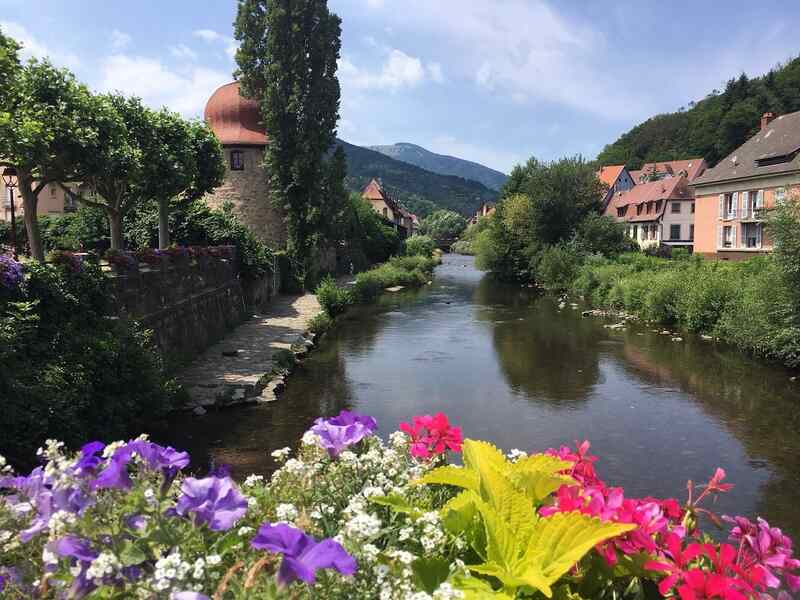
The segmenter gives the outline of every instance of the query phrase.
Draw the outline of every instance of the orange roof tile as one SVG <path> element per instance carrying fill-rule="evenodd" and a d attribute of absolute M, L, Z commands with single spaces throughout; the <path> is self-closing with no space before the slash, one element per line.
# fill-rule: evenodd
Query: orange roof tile
<path fill-rule="evenodd" d="M 260 109 L 257 101 L 245 98 L 240 95 L 239 82 L 232 82 L 217 89 L 206 104 L 204 116 L 205 120 L 223 145 L 265 146 L 267 142 L 266 130 L 261 122 Z"/>
<path fill-rule="evenodd" d="M 659 211 L 638 215 L 629 209 L 622 220 L 631 222 L 656 220 L 664 212 L 667 202 L 677 200 L 689 200 L 693 198 L 693 194 L 688 185 L 688 177 L 681 176 L 640 184 L 635 186 L 629 190 L 614 194 L 606 209 L 604 214 L 618 218 L 618 208 L 637 206 L 647 202 L 662 201 Z"/>
<path fill-rule="evenodd" d="M 690 182 L 702 175 L 707 166 L 703 158 L 692 158 L 680 160 L 646 163 L 640 170 L 630 171 L 629 173 L 634 182 L 638 184 L 643 173 L 649 175 L 652 173 L 664 173 L 676 176 L 681 172 L 685 172 L 687 177 Z"/>
<path fill-rule="evenodd" d="M 597 172 L 597 177 L 609 187 L 612 187 L 616 182 L 621 172 L 625 169 L 625 165 L 611 165 L 602 167 Z"/>

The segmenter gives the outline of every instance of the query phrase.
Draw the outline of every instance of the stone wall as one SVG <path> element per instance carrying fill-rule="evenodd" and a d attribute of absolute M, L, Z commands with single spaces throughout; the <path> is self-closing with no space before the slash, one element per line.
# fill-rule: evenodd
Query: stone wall
<path fill-rule="evenodd" d="M 155 341 L 170 364 L 183 363 L 193 358 L 245 320 L 254 309 L 263 308 L 274 295 L 272 273 L 260 281 L 243 283 L 239 276 L 234 259 L 202 257 L 193 260 L 185 259 L 180 260 L 164 259 L 160 264 L 142 267 L 136 273 L 109 273 L 111 292 L 120 317 L 136 319 L 153 332 Z"/>
<path fill-rule="evenodd" d="M 212 208 L 218 208 L 229 201 L 233 205 L 236 214 L 258 238 L 273 248 L 285 247 L 287 235 L 284 211 L 273 205 L 271 199 L 263 165 L 264 151 L 262 147 L 232 147 L 226 146 L 224 150 L 226 165 L 224 183 L 204 198 Z M 231 151 L 242 152 L 243 170 L 231 170 Z"/>

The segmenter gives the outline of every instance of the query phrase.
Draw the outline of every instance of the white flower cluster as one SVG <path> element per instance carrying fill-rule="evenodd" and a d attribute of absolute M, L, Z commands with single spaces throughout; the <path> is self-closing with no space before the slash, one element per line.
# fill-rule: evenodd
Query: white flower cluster
<path fill-rule="evenodd" d="M 365 512 L 359 512 L 349 519 L 345 524 L 342 532 L 347 539 L 355 541 L 365 540 L 377 535 L 381 528 L 382 522 L 378 517 Z"/>
<path fill-rule="evenodd" d="M 97 558 L 93 560 L 86 572 L 86 577 L 94 582 L 98 587 L 102 585 L 105 578 L 113 577 L 118 570 L 121 569 L 121 563 L 113 553 L 105 551 L 99 554 Z"/>
<path fill-rule="evenodd" d="M 445 534 L 441 527 L 441 521 L 437 512 L 426 512 L 416 521 L 415 526 L 421 529 L 421 534 L 418 539 L 422 545 L 427 554 L 442 548 L 446 540 Z"/>
<path fill-rule="evenodd" d="M 293 522 L 297 518 L 299 514 L 297 508 L 293 504 L 287 503 L 280 503 L 276 508 L 276 514 L 278 521 L 281 521 L 289 523 Z"/>
<path fill-rule="evenodd" d="M 0 475 L 6 475 L 11 474 L 12 470 L 11 466 L 7 462 L 6 458 L 2 455 L 0 455 Z"/>
<path fill-rule="evenodd" d="M 190 572 L 194 571 L 194 566 L 188 562 L 183 561 L 179 551 L 175 551 L 167 556 L 160 559 L 156 562 L 155 569 L 153 576 L 153 589 L 159 592 L 172 591 L 177 584 L 180 587 L 187 578 Z"/>
<path fill-rule="evenodd" d="M 528 456 L 526 452 L 518 449 L 511 449 L 507 454 L 508 459 L 512 462 L 516 462 L 519 460 Z"/>
<path fill-rule="evenodd" d="M 48 520 L 49 538 L 52 540 L 59 538 L 63 534 L 67 532 L 70 527 L 76 522 L 77 518 L 75 514 L 65 511 L 60 510 L 53 513 Z"/>
<path fill-rule="evenodd" d="M 262 475 L 252 474 L 247 477 L 243 483 L 243 487 L 248 488 L 257 486 L 262 485 L 264 481 L 264 477 Z"/>
<path fill-rule="evenodd" d="M 279 463 L 285 461 L 291 453 L 291 448 L 285 447 L 271 452 L 271 456 Z"/>

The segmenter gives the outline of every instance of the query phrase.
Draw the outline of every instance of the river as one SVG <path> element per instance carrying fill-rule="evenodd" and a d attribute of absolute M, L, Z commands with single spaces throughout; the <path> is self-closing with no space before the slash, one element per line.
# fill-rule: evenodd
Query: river
<path fill-rule="evenodd" d="M 790 381 L 791 372 L 750 359 L 731 348 L 690 336 L 678 343 L 640 323 L 621 331 L 603 327 L 612 321 L 581 317 L 581 312 L 526 288 L 498 283 L 474 268 L 472 258 L 447 254 L 431 286 L 383 296 L 377 304 L 352 310 L 340 319 L 311 356 L 292 374 L 285 394 L 275 403 L 228 410 L 199 417 L 184 415 L 172 419 L 167 432 L 153 437 L 191 451 L 196 465 L 205 466 L 210 461 L 229 464 L 237 477 L 273 470 L 270 450 L 293 445 L 318 415 L 334 415 L 345 407 L 377 417 L 383 436 L 413 415 L 443 411 L 464 430 L 464 436 L 491 440 L 502 448 L 535 451 L 588 438 L 600 459 L 596 468 L 607 483 L 624 487 L 627 495 L 685 498 L 687 481 L 704 482 L 721 465 L 736 486 L 713 507 L 718 513 L 759 514 L 798 537 L 800 529 L 800 382 Z"/>

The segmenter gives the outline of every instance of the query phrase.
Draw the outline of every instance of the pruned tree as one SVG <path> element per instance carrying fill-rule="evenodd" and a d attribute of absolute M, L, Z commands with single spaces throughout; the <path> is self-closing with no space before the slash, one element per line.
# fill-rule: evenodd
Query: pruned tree
<path fill-rule="evenodd" d="M 3 67 L 8 69 L 11 83 L 4 83 L 13 88 L 7 100 L 7 110 L 3 111 L 0 121 L 0 164 L 16 168 L 19 192 L 23 199 L 24 217 L 31 254 L 37 260 L 44 260 L 44 253 L 37 219 L 38 195 L 48 184 L 69 181 L 81 181 L 83 174 L 80 170 L 81 157 L 92 156 L 99 152 L 104 142 L 97 125 L 96 104 L 87 88 L 76 81 L 73 74 L 66 70 L 56 68 L 48 61 L 31 60 L 26 65 L 17 67 L 12 57 Z M 9 47 L 7 43 L 2 43 L 7 52 Z"/>
<path fill-rule="evenodd" d="M 302 270 L 306 272 L 326 214 L 326 199 L 323 194 L 326 155 L 334 142 L 339 114 L 340 88 L 336 74 L 341 44 L 341 19 L 329 10 L 326 0 L 240 0 L 234 34 L 241 44 L 236 56 L 243 94 L 259 101 L 268 139 L 265 164 L 274 201 L 287 210 L 288 250 Z"/>

